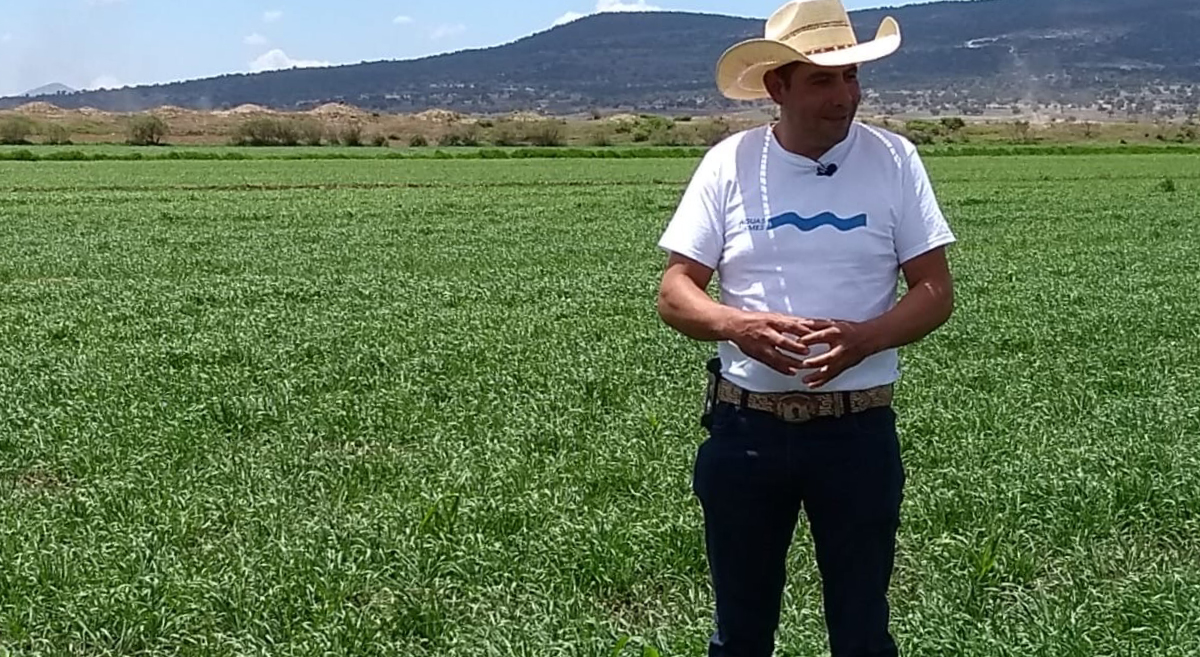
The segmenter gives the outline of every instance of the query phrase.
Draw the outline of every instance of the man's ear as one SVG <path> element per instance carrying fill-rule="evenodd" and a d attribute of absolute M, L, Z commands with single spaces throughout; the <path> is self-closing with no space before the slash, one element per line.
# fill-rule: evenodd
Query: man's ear
<path fill-rule="evenodd" d="M 782 104 L 783 95 L 787 90 L 790 84 L 791 78 L 799 65 L 799 62 L 792 62 L 767 71 L 763 76 L 763 81 L 764 87 L 776 103 Z"/>
<path fill-rule="evenodd" d="M 779 69 L 771 69 L 764 73 L 763 78 L 764 87 L 775 102 L 780 104 L 786 82 L 779 73 Z"/>

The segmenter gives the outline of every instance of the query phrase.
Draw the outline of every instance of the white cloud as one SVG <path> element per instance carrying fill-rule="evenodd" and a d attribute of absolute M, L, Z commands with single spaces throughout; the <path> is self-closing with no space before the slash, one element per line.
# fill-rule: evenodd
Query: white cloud
<path fill-rule="evenodd" d="M 644 0 L 638 0 L 632 3 L 622 2 L 618 0 L 598 0 L 596 10 L 597 13 L 610 12 L 618 12 L 661 11 L 661 7 L 647 4 Z"/>
<path fill-rule="evenodd" d="M 254 33 L 244 38 L 245 45 L 258 46 L 264 45 L 268 43 L 268 39 L 264 36 L 258 33 Z"/>
<path fill-rule="evenodd" d="M 556 26 L 572 22 L 578 19 L 585 17 L 587 14 L 576 12 L 567 12 L 553 22 L 552 26 Z"/>
<path fill-rule="evenodd" d="M 400 15 L 393 18 L 393 23 L 399 25 L 411 24 L 414 20 L 409 16 L 404 15 Z"/>
<path fill-rule="evenodd" d="M 280 49 L 272 49 L 250 63 L 251 72 L 255 73 L 272 70 L 330 66 L 330 62 L 322 61 L 293 59 Z"/>
<path fill-rule="evenodd" d="M 111 75 L 103 75 L 93 80 L 86 88 L 88 90 L 111 89 L 118 89 L 126 86 L 123 82 Z"/>
<path fill-rule="evenodd" d="M 631 12 L 662 11 L 661 7 L 649 4 L 644 0 L 638 0 L 634 2 L 623 2 L 619 0 L 597 0 L 596 7 L 592 13 Z M 590 15 L 572 11 L 566 13 L 555 20 L 552 26 L 556 26 L 571 22 L 580 18 Z"/>
<path fill-rule="evenodd" d="M 458 35 L 466 31 L 466 26 L 461 24 L 448 24 L 441 25 L 431 30 L 428 37 L 433 40 L 437 40 Z"/>
<path fill-rule="evenodd" d="M 262 17 L 264 22 L 269 23 L 273 23 L 278 21 L 283 18 L 284 12 L 279 10 L 271 10 L 263 13 Z"/>

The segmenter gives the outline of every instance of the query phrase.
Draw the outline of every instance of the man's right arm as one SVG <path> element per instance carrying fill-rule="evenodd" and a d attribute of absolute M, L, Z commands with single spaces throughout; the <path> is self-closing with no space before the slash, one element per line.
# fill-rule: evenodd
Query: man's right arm
<path fill-rule="evenodd" d="M 780 353 L 781 347 L 801 357 L 808 354 L 808 348 L 797 339 L 828 324 L 779 314 L 749 312 L 723 305 L 712 299 L 706 291 L 722 256 L 725 238 L 725 187 L 721 173 L 721 160 L 729 154 L 714 148 L 704 157 L 690 181 L 658 245 L 669 254 L 658 297 L 658 313 L 664 322 L 684 335 L 701 342 L 727 341 L 736 344 L 742 352 L 786 375 L 793 375 L 802 368 L 800 360 Z"/>
<path fill-rule="evenodd" d="M 670 253 L 663 276 L 658 297 L 658 313 L 664 322 L 684 335 L 696 340 L 709 342 L 727 340 L 732 337 L 731 326 L 737 313 L 734 309 L 714 301 L 706 291 L 712 278 L 714 270 L 696 261 L 676 253 Z"/>
<path fill-rule="evenodd" d="M 658 313 L 664 322 L 682 334 L 699 341 L 729 341 L 735 343 L 744 353 L 786 375 L 793 375 L 802 368 L 800 359 L 790 357 L 778 350 L 783 349 L 803 357 L 810 350 L 796 339 L 827 326 L 825 322 L 771 313 L 760 313 L 744 311 L 721 304 L 711 298 L 706 291 L 714 272 L 703 264 L 676 253 L 670 253 L 658 296 Z"/>

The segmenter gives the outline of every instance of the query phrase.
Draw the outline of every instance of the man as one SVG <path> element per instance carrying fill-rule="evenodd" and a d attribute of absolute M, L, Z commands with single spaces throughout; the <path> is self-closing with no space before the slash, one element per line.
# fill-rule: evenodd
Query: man
<path fill-rule="evenodd" d="M 766 38 L 739 43 L 724 54 L 717 67 L 717 85 L 727 97 L 745 100 L 770 97 L 779 107 L 779 122 L 736 134 L 711 149 L 702 160 L 659 244 L 669 255 L 657 303 L 665 323 L 695 340 L 718 342 L 719 370 L 704 417 L 710 433 L 697 452 L 692 484 L 704 512 L 706 550 L 716 599 L 715 630 L 707 646 L 710 657 L 764 657 L 772 654 L 779 620 L 787 554 L 802 508 L 813 537 L 832 657 L 897 655 L 889 627 L 889 589 L 905 477 L 892 406 L 892 385 L 899 375 L 897 348 L 921 339 L 948 320 L 954 303 L 945 247 L 954 242 L 915 147 L 900 136 L 854 122 L 860 99 L 857 65 L 892 54 L 901 42 L 897 23 L 886 17 L 874 41 L 858 44 L 840 0 L 807 0 L 785 4 L 767 21 Z M 720 302 L 712 300 L 705 291 L 714 273 L 720 274 Z M 897 303 L 900 273 L 910 288 Z"/>

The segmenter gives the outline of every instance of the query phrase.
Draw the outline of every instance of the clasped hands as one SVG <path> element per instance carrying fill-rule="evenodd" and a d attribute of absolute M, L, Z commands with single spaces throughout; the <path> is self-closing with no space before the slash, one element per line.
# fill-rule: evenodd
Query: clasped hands
<path fill-rule="evenodd" d="M 785 375 L 794 376 L 801 370 L 814 370 L 801 380 L 811 388 L 819 388 L 872 354 L 872 332 L 865 323 L 842 320 L 802 318 L 777 313 L 743 312 L 737 314 L 731 321 L 729 329 L 730 339 L 745 354 Z M 812 345 L 825 344 L 830 348 L 820 355 L 810 356 Z"/>

